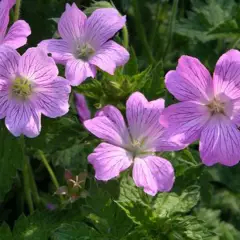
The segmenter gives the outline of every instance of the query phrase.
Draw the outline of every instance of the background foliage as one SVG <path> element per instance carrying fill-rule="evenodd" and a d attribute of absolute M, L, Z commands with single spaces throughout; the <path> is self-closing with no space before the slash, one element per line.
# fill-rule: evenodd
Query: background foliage
<path fill-rule="evenodd" d="M 128 172 L 121 175 L 119 179 L 105 183 L 95 182 L 93 168 L 87 164 L 87 156 L 99 142 L 84 130 L 78 119 L 74 106 L 73 99 L 71 99 L 71 109 L 68 115 L 58 119 L 43 119 L 41 136 L 32 140 L 27 140 L 26 147 L 32 169 L 31 177 L 36 183 L 40 197 L 33 193 L 36 186 L 31 187 L 34 200 L 35 212 L 30 215 L 24 201 L 25 197 L 22 184 L 23 156 L 20 139 L 13 138 L 5 129 L 4 124 L 0 121 L 0 239 L 33 240 L 71 240 L 75 239 L 124 240 L 231 240 L 240 239 L 240 166 L 229 168 L 217 165 L 209 168 L 202 165 L 197 151 L 198 143 L 182 151 L 163 154 L 175 166 L 176 180 L 172 193 L 162 193 L 153 198 L 148 196 L 134 186 Z M 150 99 L 164 97 L 168 105 L 176 100 L 164 89 L 164 75 L 169 70 L 175 68 L 178 58 L 184 54 L 198 57 L 212 72 L 218 57 L 228 49 L 240 47 L 240 6 L 237 0 L 169 0 L 114 0 L 113 3 L 122 14 L 127 14 L 127 24 L 129 36 L 131 59 L 124 69 L 118 69 L 114 77 L 100 72 L 95 80 L 90 79 L 73 90 L 82 93 L 86 96 L 93 114 L 104 105 L 112 103 L 124 111 L 125 101 L 132 92 L 141 91 Z M 27 46 L 19 51 L 23 52 L 28 47 L 37 45 L 41 40 L 57 36 L 57 25 L 51 18 L 58 18 L 64 10 L 67 0 L 22 0 L 21 18 L 26 20 L 31 25 L 32 33 Z M 64 170 L 69 169 L 74 175 L 88 171 L 87 178 L 81 189 L 81 198 L 73 202 L 69 196 L 64 197 L 64 205 L 60 204 L 56 189 L 40 160 L 39 150 L 44 152 L 61 185 L 66 185 Z M 76 0 L 77 5 L 89 15 L 94 9 L 111 4 L 102 1 Z M 114 38 L 122 44 L 122 31 Z"/>

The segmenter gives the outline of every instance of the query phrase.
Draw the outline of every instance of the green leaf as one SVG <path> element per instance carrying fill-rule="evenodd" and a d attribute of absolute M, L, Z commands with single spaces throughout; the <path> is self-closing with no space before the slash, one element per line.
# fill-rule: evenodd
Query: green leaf
<path fill-rule="evenodd" d="M 90 15 L 96 10 L 100 8 L 112 8 L 114 7 L 110 2 L 106 1 L 92 1 L 92 2 L 91 6 L 85 9 L 84 11 L 86 15 Z"/>
<path fill-rule="evenodd" d="M 130 47 L 130 58 L 128 62 L 124 67 L 124 73 L 127 75 L 134 75 L 138 73 L 138 61 L 135 51 L 133 47 Z"/>
<path fill-rule="evenodd" d="M 193 207 L 197 205 L 197 204 L 200 199 L 200 190 L 198 186 L 191 186 L 182 192 L 180 196 L 175 193 L 160 193 L 154 201 L 153 207 L 155 210 L 155 214 L 157 214 L 160 218 L 164 218 L 167 216 L 171 216 L 175 215 L 179 213 L 186 213 L 190 211 Z"/>
<path fill-rule="evenodd" d="M 132 222 L 128 218 L 125 213 L 115 202 L 113 202 L 109 194 L 99 186 L 96 183 L 92 182 L 89 191 L 89 196 L 86 200 L 86 206 L 85 211 L 88 213 L 86 217 L 102 235 L 103 236 L 107 236 L 111 239 L 123 239 L 133 226 Z"/>
<path fill-rule="evenodd" d="M 206 42 L 210 40 L 215 39 L 218 35 L 212 35 L 208 33 L 212 33 L 219 34 L 224 28 L 227 37 L 227 28 L 230 33 L 234 27 L 235 30 L 234 24 L 232 20 L 236 14 L 237 5 L 234 0 L 230 0 L 226 2 L 225 0 L 208 0 L 205 2 L 197 0 L 193 1 L 193 11 L 188 13 L 188 19 L 182 19 L 179 23 L 176 28 L 176 32 L 182 35 L 192 39 L 196 39 L 202 42 Z"/>
<path fill-rule="evenodd" d="M 103 240 L 107 239 L 105 238 L 98 233 L 95 229 L 83 223 L 74 223 L 72 224 L 64 224 L 62 225 L 53 233 L 52 238 L 54 240 L 90 240 L 94 239 L 99 240 Z"/>
<path fill-rule="evenodd" d="M 3 223 L 0 227 L 0 240 L 10 240 L 12 239 L 12 235 L 11 231 L 9 227 L 6 223 Z"/>
<path fill-rule="evenodd" d="M 24 161 L 22 149 L 19 139 L 10 134 L 5 127 L 3 122 L 1 120 L 0 125 L 0 178 L 0 203 L 4 198 L 5 194 L 10 190 L 13 182 L 17 175 L 17 170 L 18 170 L 22 169 Z"/>
<path fill-rule="evenodd" d="M 45 211 L 40 212 L 36 211 L 34 214 L 27 217 L 23 215 L 16 221 L 13 231 L 13 239 L 16 240 L 48 240 L 52 232 L 56 230 L 62 224 L 66 223 L 70 223 L 78 221 L 82 221 L 84 217 L 81 210 L 81 206 L 82 202 L 78 201 L 70 208 L 65 210 L 53 212 Z"/>

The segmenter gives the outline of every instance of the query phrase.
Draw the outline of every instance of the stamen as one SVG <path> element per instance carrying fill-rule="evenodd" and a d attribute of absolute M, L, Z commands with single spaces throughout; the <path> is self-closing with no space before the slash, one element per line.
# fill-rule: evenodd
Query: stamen
<path fill-rule="evenodd" d="M 214 99 L 211 103 L 207 105 L 210 110 L 213 114 L 217 113 L 221 113 L 224 114 L 225 112 L 224 113 L 225 108 L 225 104 L 216 99 Z"/>
<path fill-rule="evenodd" d="M 18 77 L 18 78 L 15 79 L 14 82 L 12 86 L 12 92 L 13 96 L 14 96 L 21 99 L 26 99 L 30 96 L 32 92 L 32 88 L 31 83 L 28 79 Z"/>
<path fill-rule="evenodd" d="M 76 57 L 79 59 L 86 60 L 90 59 L 88 58 L 93 55 L 95 51 L 90 45 L 86 43 L 87 44 L 81 45 L 83 46 L 78 46 L 76 52 Z"/>

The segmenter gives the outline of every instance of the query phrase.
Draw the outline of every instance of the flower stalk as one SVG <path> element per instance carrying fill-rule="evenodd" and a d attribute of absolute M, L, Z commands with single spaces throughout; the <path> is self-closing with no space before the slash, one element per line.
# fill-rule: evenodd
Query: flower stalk
<path fill-rule="evenodd" d="M 15 10 L 14 17 L 14 21 L 17 21 L 18 20 L 20 16 L 21 4 L 21 0 L 16 0 Z"/>
<path fill-rule="evenodd" d="M 51 178 L 52 182 L 56 188 L 58 190 L 60 186 L 54 172 L 53 171 L 46 158 L 43 152 L 44 151 L 38 150 L 38 153 L 42 162 L 46 168 Z M 64 200 L 62 196 L 60 196 L 60 200 L 62 204 Z"/>

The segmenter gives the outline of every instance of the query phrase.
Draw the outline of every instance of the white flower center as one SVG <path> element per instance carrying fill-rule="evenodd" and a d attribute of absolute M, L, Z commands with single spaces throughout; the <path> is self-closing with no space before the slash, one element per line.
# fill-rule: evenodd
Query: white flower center
<path fill-rule="evenodd" d="M 27 99 L 32 93 L 32 89 L 31 82 L 27 79 L 19 77 L 17 77 L 14 81 L 11 89 L 12 91 L 12 95 L 23 100 Z"/>
<path fill-rule="evenodd" d="M 212 102 L 210 102 L 207 106 L 210 110 L 212 114 L 220 113 L 225 114 L 225 103 L 222 102 L 216 99 L 213 99 Z"/>
<path fill-rule="evenodd" d="M 77 46 L 76 50 L 76 54 L 75 55 L 77 59 L 88 60 L 90 56 L 91 57 L 94 53 L 95 51 L 92 46 L 87 43 L 83 44 L 85 45 L 81 45 Z"/>

